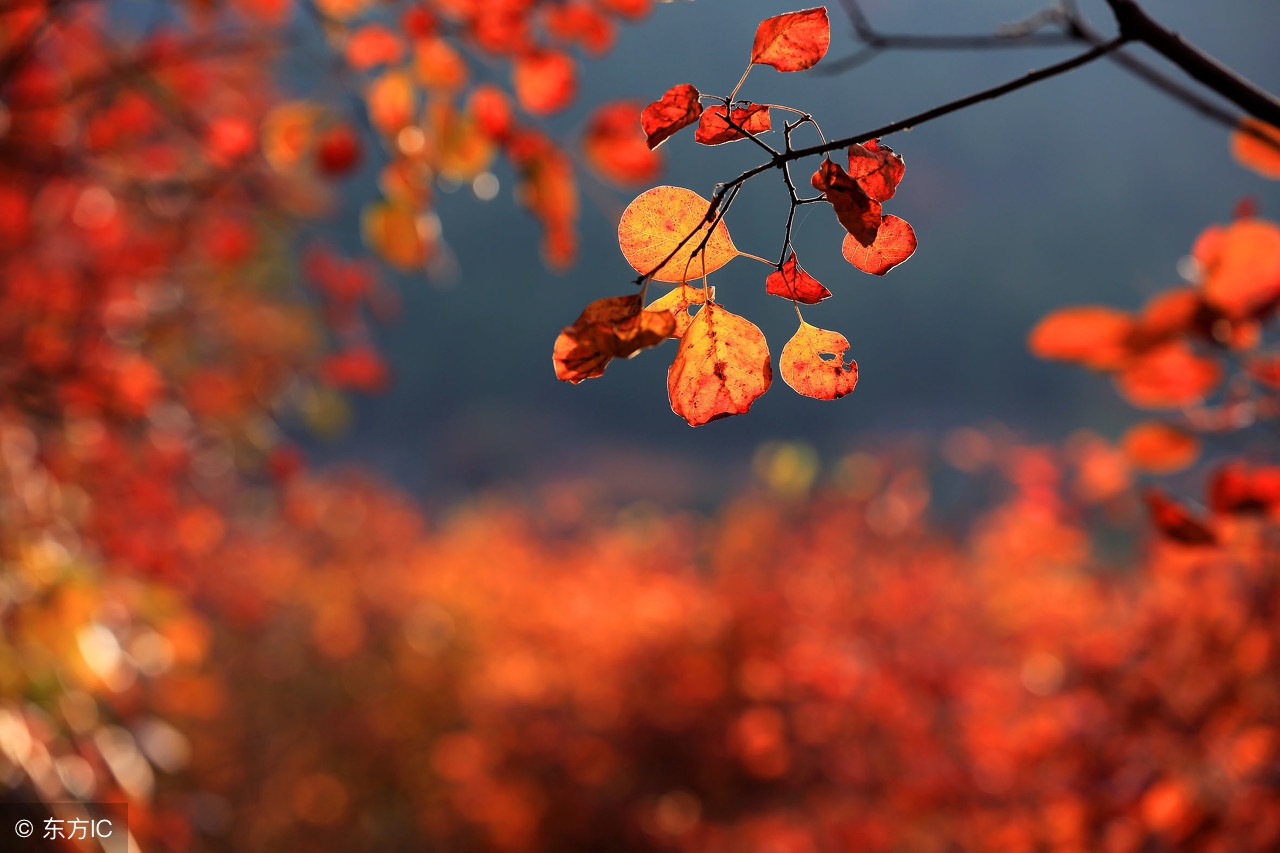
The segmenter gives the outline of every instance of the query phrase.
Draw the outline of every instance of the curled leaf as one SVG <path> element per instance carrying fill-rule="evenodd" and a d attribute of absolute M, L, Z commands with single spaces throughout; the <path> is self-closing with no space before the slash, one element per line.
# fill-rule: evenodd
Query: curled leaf
<path fill-rule="evenodd" d="M 1179 428 L 1160 421 L 1147 421 L 1133 427 L 1125 433 L 1121 443 L 1124 451 L 1130 462 L 1135 468 L 1155 474 L 1169 474 L 1186 468 L 1195 462 L 1200 452 L 1200 443 L 1196 437 Z"/>
<path fill-rule="evenodd" d="M 804 70 L 813 66 L 825 56 L 830 43 L 830 24 L 825 6 L 783 14 L 766 19 L 759 24 L 756 31 L 751 56 L 751 63 L 769 65 L 780 71 L 789 72 Z"/>
<path fill-rule="evenodd" d="M 1030 333 L 1027 346 L 1033 354 L 1040 358 L 1078 363 L 1096 370 L 1113 370 L 1122 367 L 1129 356 L 1127 341 L 1135 325 L 1129 313 L 1103 306 L 1076 306 L 1057 310 L 1043 318 Z"/>
<path fill-rule="evenodd" d="M 802 321 L 799 328 L 783 349 L 780 359 L 780 371 L 785 382 L 800 394 L 820 400 L 832 400 L 845 396 L 854 390 L 858 379 L 858 366 L 851 358 L 846 364 L 844 357 L 850 346 L 846 338 L 838 333 L 818 328 Z"/>
<path fill-rule="evenodd" d="M 612 358 L 629 358 L 644 348 L 655 346 L 672 335 L 676 326 L 675 316 L 669 311 L 644 309 L 637 295 L 602 298 L 589 304 L 571 326 L 565 327 L 557 338 L 553 350 L 553 361 L 557 378 L 575 384 L 586 379 L 601 376 Z"/>
<path fill-rule="evenodd" d="M 762 332 L 749 321 L 724 309 L 714 302 L 708 302 L 698 313 L 681 338 L 675 359 L 669 369 L 667 386 L 672 409 L 693 427 L 748 411 L 755 400 L 767 391 L 772 379 L 772 370 L 766 341 Z"/>
<path fill-rule="evenodd" d="M 698 90 L 690 84 L 679 84 L 671 88 L 658 100 L 645 107 L 641 114 L 641 126 L 646 137 L 648 148 L 653 149 L 683 128 L 698 121 L 702 111 Z"/>
<path fill-rule="evenodd" d="M 892 198 L 905 172 L 905 164 L 902 157 L 887 146 L 874 139 L 865 143 L 852 145 L 849 149 L 849 173 L 868 196 L 877 201 L 883 202 Z"/>
<path fill-rule="evenodd" d="M 716 145 L 747 138 L 748 134 L 753 135 L 771 130 L 771 119 L 769 106 L 752 104 L 730 110 L 722 104 L 708 108 L 702 112 L 695 134 L 695 142 L 706 145 Z"/>
<path fill-rule="evenodd" d="M 884 215 L 872 245 L 863 247 L 851 233 L 845 236 L 842 246 L 842 252 L 845 259 L 860 270 L 875 275 L 882 276 L 912 256 L 917 246 L 917 239 L 913 229 L 904 219 L 891 215 Z"/>
<path fill-rule="evenodd" d="M 710 203 L 691 190 L 670 186 L 661 186 L 646 191 L 631 202 L 623 212 L 618 229 L 620 247 L 627 261 L 641 274 L 652 273 L 653 280 L 670 282 L 685 281 L 720 268 L 739 254 L 722 220 L 708 237 L 708 223 L 705 219 Z M 695 258 L 694 253 L 705 238 L 707 243 Z"/>
<path fill-rule="evenodd" d="M 800 267 L 793 251 L 781 268 L 770 274 L 766 280 L 766 292 L 805 304 L 815 304 L 831 296 L 831 292 L 824 286 Z"/>
<path fill-rule="evenodd" d="M 811 185 L 817 190 L 823 192 L 828 202 L 832 204 L 838 219 L 848 232 L 863 246 L 871 246 L 874 242 L 883 217 L 881 203 L 871 199 L 845 170 L 828 158 L 824 160 L 811 179 Z"/>
<path fill-rule="evenodd" d="M 1243 165 L 1270 179 L 1280 179 L 1280 128 L 1251 117 L 1244 117 L 1231 137 L 1231 148 L 1233 156 Z"/>
<path fill-rule="evenodd" d="M 614 183 L 623 185 L 648 183 L 656 177 L 662 166 L 661 156 L 650 149 L 643 134 L 634 119 L 640 107 L 633 101 L 619 101 L 600 106 L 589 119 L 582 143 L 583 152 L 592 168 L 604 178 Z"/>
<path fill-rule="evenodd" d="M 670 337 L 681 338 L 692 322 L 693 316 L 690 312 L 690 306 L 703 304 L 709 299 L 714 300 L 715 287 L 702 288 L 685 283 L 681 283 L 646 307 L 646 311 L 669 311 L 675 317 L 675 327 Z"/>

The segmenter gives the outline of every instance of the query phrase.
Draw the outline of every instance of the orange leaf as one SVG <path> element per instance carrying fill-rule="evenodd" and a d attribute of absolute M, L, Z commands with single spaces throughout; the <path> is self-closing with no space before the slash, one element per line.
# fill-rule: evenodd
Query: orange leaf
<path fill-rule="evenodd" d="M 1200 452 L 1200 443 L 1196 437 L 1183 430 L 1159 421 L 1147 421 L 1128 430 L 1122 440 L 1122 447 L 1133 467 L 1155 474 L 1169 474 L 1186 468 L 1195 462 Z"/>
<path fill-rule="evenodd" d="M 776 16 L 762 21 L 758 26 L 754 40 L 751 58 L 751 63 L 769 65 L 780 71 L 787 72 L 800 71 L 811 67 L 825 56 L 830 43 L 830 24 L 825 6 Z"/>
<path fill-rule="evenodd" d="M 828 158 L 824 160 L 811 179 L 811 185 L 823 193 L 832 205 L 841 224 L 862 246 L 871 246 L 874 242 L 882 220 L 882 207 L 880 203 L 870 198 L 846 171 Z"/>
<path fill-rule="evenodd" d="M 1143 495 L 1154 524 L 1162 535 L 1171 540 L 1187 545 L 1216 545 L 1217 537 L 1204 521 L 1196 518 L 1182 505 L 1168 497 L 1158 489 L 1150 488 Z"/>
<path fill-rule="evenodd" d="M 465 59 L 448 41 L 439 37 L 418 39 L 414 45 L 414 70 L 419 81 L 429 89 L 441 92 L 454 92 L 463 88 L 468 80 L 469 72 Z"/>
<path fill-rule="evenodd" d="M 1135 322 L 1127 312 L 1101 306 L 1077 306 L 1057 310 L 1043 318 L 1030 333 L 1028 343 L 1029 350 L 1039 358 L 1075 362 L 1096 370 L 1114 370 L 1120 368 L 1130 356 L 1126 344 Z"/>
<path fill-rule="evenodd" d="M 904 219 L 891 215 L 885 215 L 877 232 L 873 243 L 869 246 L 860 245 L 852 234 L 845 235 L 842 245 L 842 252 L 845 259 L 860 270 L 875 275 L 882 276 L 911 256 L 917 248 L 917 239 L 913 229 Z"/>
<path fill-rule="evenodd" d="M 434 245 L 415 210 L 410 206 L 394 202 L 371 204 L 365 208 L 362 218 L 362 230 L 366 244 L 391 264 L 402 269 L 418 269 L 434 251 Z"/>
<path fill-rule="evenodd" d="M 831 292 L 824 286 L 800 267 L 794 251 L 780 269 L 770 274 L 766 280 L 766 292 L 805 304 L 815 304 L 831 296 Z"/>
<path fill-rule="evenodd" d="M 697 121 L 702 113 L 698 90 L 690 84 L 679 84 L 667 90 L 659 101 L 654 102 L 645 107 L 641 114 L 641 125 L 650 149 L 655 148 L 681 129 Z"/>
<path fill-rule="evenodd" d="M 576 93 L 576 66 L 572 58 L 562 52 L 553 50 L 536 50 L 525 54 L 516 61 L 514 69 L 514 86 L 517 100 L 525 111 L 535 115 L 547 115 L 561 110 L 571 102 Z"/>
<path fill-rule="evenodd" d="M 800 327 L 784 347 L 780 359 L 780 369 L 784 381 L 800 394 L 820 400 L 832 400 L 845 396 L 854 390 L 858 379 L 858 366 L 852 359 L 845 363 L 844 356 L 850 346 L 846 338 L 838 333 L 817 328 L 801 320 Z"/>
<path fill-rule="evenodd" d="M 557 378 L 576 384 L 586 379 L 600 376 L 613 358 L 629 358 L 644 348 L 656 346 L 672 335 L 676 327 L 676 319 L 670 311 L 643 309 L 639 294 L 628 296 L 603 298 L 589 304 L 571 326 L 565 327 L 557 338 L 553 350 L 553 361 Z"/>
<path fill-rule="evenodd" d="M 1197 242 L 1193 255 L 1206 268 L 1202 285 L 1205 301 L 1231 319 L 1243 319 L 1267 308 L 1280 297 L 1280 228 L 1273 223 L 1256 219 L 1241 219 L 1224 228 L 1218 227 L 1207 230 Z"/>
<path fill-rule="evenodd" d="M 1178 341 L 1162 345 L 1138 357 L 1116 377 L 1117 387 L 1130 403 L 1138 407 L 1159 409 L 1184 407 L 1200 402 L 1221 382 L 1222 368 L 1216 361 L 1195 355 L 1184 342 Z"/>
<path fill-rule="evenodd" d="M 713 106 L 702 112 L 695 134 L 695 142 L 706 145 L 715 145 L 746 138 L 748 134 L 758 134 L 771 129 L 770 109 L 764 105 L 749 104 L 744 107 L 734 109 L 730 112 L 724 105 Z"/>
<path fill-rule="evenodd" d="M 589 119 L 582 143 L 583 151 L 589 164 L 604 178 L 614 183 L 623 185 L 649 183 L 662 169 L 661 157 L 650 149 L 642 132 L 635 119 L 640 107 L 633 101 L 619 101 L 599 107 Z"/>
<path fill-rule="evenodd" d="M 723 222 L 718 223 L 708 239 L 705 247 L 695 258 L 693 253 L 707 235 L 708 227 L 705 217 L 710 203 L 691 190 L 670 186 L 660 186 L 647 191 L 633 200 L 623 212 L 618 229 L 620 247 L 627 261 L 641 274 L 651 274 L 654 280 L 672 282 L 683 281 L 715 271 L 736 257 L 738 253 Z"/>
<path fill-rule="evenodd" d="M 877 201 L 883 202 L 892 198 L 905 172 L 905 164 L 902 157 L 887 146 L 881 145 L 879 140 L 871 140 L 861 145 L 855 144 L 849 148 L 849 173 L 868 196 Z"/>
<path fill-rule="evenodd" d="M 690 313 L 690 305 L 703 305 L 708 298 L 714 300 L 715 287 L 704 288 L 682 283 L 646 307 L 647 311 L 670 311 L 675 318 L 675 328 L 670 336 L 678 338 L 682 337 L 694 318 Z"/>
<path fill-rule="evenodd" d="M 393 136 L 412 121 L 416 98 L 415 90 L 407 74 L 399 71 L 394 71 L 385 74 L 372 82 L 366 95 L 369 118 L 374 127 L 385 135 Z"/>
<path fill-rule="evenodd" d="M 295 101 L 282 104 L 272 109 L 261 122 L 260 144 L 264 157 L 273 168 L 283 172 L 288 171 L 299 164 L 313 144 L 315 125 L 322 112 L 320 107 L 308 101 Z"/>
<path fill-rule="evenodd" d="M 672 409 L 692 426 L 747 412 L 755 400 L 767 391 L 772 379 L 772 370 L 766 341 L 762 332 L 748 320 L 730 312 L 713 302 L 708 302 L 698 313 L 682 337 L 674 360 L 668 372 L 668 390 Z"/>
<path fill-rule="evenodd" d="M 1270 179 L 1280 179 L 1280 128 L 1251 117 L 1243 117 L 1240 122 L 1240 128 L 1233 132 L 1231 138 L 1231 148 L 1233 156 L 1243 165 Z M 1244 129 L 1250 130 L 1265 137 L 1269 142 L 1258 138 Z"/>
<path fill-rule="evenodd" d="M 405 48 L 401 39 L 385 27 L 378 24 L 370 24 L 359 29 L 351 37 L 346 46 L 347 61 L 354 69 L 362 71 L 381 65 L 395 64 L 403 58 Z"/>

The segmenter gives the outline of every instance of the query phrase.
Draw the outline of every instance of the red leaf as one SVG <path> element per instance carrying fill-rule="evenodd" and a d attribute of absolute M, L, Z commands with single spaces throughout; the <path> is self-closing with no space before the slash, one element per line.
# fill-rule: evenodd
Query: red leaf
<path fill-rule="evenodd" d="M 638 294 L 629 296 L 603 298 L 589 304 L 571 326 L 565 327 L 557 338 L 553 350 L 553 361 L 557 378 L 575 384 L 586 379 L 601 376 L 612 358 L 629 358 L 644 348 L 655 346 L 673 334 L 676 326 L 675 316 L 669 311 L 644 310 Z"/>
<path fill-rule="evenodd" d="M 831 292 L 799 266 L 795 253 L 793 252 L 780 269 L 770 274 L 766 280 L 766 292 L 805 304 L 815 304 L 831 296 Z"/>
<path fill-rule="evenodd" d="M 1280 128 L 1251 117 L 1245 117 L 1240 120 L 1240 128 L 1232 132 L 1231 145 L 1232 152 L 1237 161 L 1267 178 L 1280 179 Z M 1253 133 L 1265 137 L 1266 141 L 1257 137 Z"/>
<path fill-rule="evenodd" d="M 697 121 L 702 113 L 698 90 L 690 84 L 680 84 L 669 89 L 660 100 L 650 104 L 641 112 L 641 125 L 650 149 L 655 148 L 681 129 Z"/>
<path fill-rule="evenodd" d="M 905 171 L 905 164 L 901 156 L 888 147 L 880 144 L 878 140 L 871 140 L 861 145 L 855 144 L 849 148 L 849 173 L 869 197 L 880 202 L 886 201 L 893 197 Z"/>
<path fill-rule="evenodd" d="M 385 389 L 390 379 L 386 363 L 376 351 L 367 346 L 357 346 L 325 358 L 320 367 L 321 377 L 329 384 L 339 388 L 375 393 Z"/>
<path fill-rule="evenodd" d="M 576 93 L 576 66 L 573 59 L 560 51 L 550 50 L 536 50 L 525 54 L 516 61 L 514 68 L 514 86 L 517 99 L 523 109 L 534 115 L 547 115 L 565 108 L 572 100 Z"/>
<path fill-rule="evenodd" d="M 917 246 L 917 239 L 913 229 L 904 219 L 885 214 L 871 246 L 861 246 L 851 233 L 845 236 L 842 246 L 842 252 L 845 259 L 860 270 L 874 275 L 883 276 L 890 270 L 908 259 L 914 252 Z"/>
<path fill-rule="evenodd" d="M 748 134 L 754 135 L 771 129 L 770 109 L 764 105 L 749 104 L 745 107 L 734 108 L 731 112 L 722 104 L 708 108 L 703 112 L 695 133 L 695 142 L 706 145 L 717 145 L 736 140 L 747 138 Z"/>
<path fill-rule="evenodd" d="M 1148 421 L 1135 426 L 1128 430 L 1122 440 L 1122 447 L 1131 464 L 1138 469 L 1157 474 L 1169 474 L 1186 468 L 1195 462 L 1200 452 L 1200 442 L 1192 435 L 1174 426 L 1158 421 Z"/>
<path fill-rule="evenodd" d="M 1057 310 L 1043 318 L 1029 334 L 1028 349 L 1039 358 L 1079 363 L 1096 370 L 1114 370 L 1123 366 L 1131 354 L 1126 344 L 1135 323 L 1129 313 L 1103 306 L 1077 306 Z"/>
<path fill-rule="evenodd" d="M 1205 522 L 1195 517 L 1182 505 L 1168 497 L 1158 489 L 1150 488 L 1143 495 L 1155 526 L 1165 538 L 1187 545 L 1198 546 L 1217 545 L 1217 537 Z"/>
<path fill-rule="evenodd" d="M 1268 308 L 1280 297 L 1280 228 L 1271 222 L 1255 219 L 1242 219 L 1224 228 L 1216 227 L 1207 230 L 1196 243 L 1192 255 L 1206 268 L 1202 287 L 1205 301 L 1231 319 L 1244 319 Z"/>
<path fill-rule="evenodd" d="M 404 56 L 405 48 L 402 40 L 385 27 L 378 24 L 370 24 L 356 31 L 351 37 L 346 46 L 347 61 L 354 69 L 364 71 L 380 65 L 388 65 L 398 63 Z"/>
<path fill-rule="evenodd" d="M 649 183 L 661 172 L 662 162 L 660 156 L 651 150 L 635 119 L 640 107 L 633 101 L 620 101 L 601 106 L 591 115 L 583 139 L 583 151 L 589 163 L 601 176 L 614 183 L 623 185 Z"/>
<path fill-rule="evenodd" d="M 832 205 L 841 224 L 863 246 L 872 246 L 882 220 L 882 207 L 880 203 L 870 198 L 845 170 L 829 159 L 825 159 L 811 178 L 811 185 L 823 193 Z"/>
<path fill-rule="evenodd" d="M 316 149 L 316 162 L 321 173 L 333 177 L 348 173 L 360 160 L 360 147 L 359 140 L 355 133 L 348 125 L 340 124 L 326 130 L 319 138 Z"/>
<path fill-rule="evenodd" d="M 769 65 L 780 71 L 793 72 L 810 68 L 823 58 L 830 44 L 830 24 L 825 6 L 776 16 L 762 21 L 758 26 L 754 40 L 751 58 L 751 63 Z"/>

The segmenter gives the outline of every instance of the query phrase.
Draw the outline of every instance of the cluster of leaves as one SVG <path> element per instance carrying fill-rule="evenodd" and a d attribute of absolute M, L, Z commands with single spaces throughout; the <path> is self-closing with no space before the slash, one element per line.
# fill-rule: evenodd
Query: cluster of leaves
<path fill-rule="evenodd" d="M 881 276 L 914 254 L 916 237 L 906 220 L 883 213 L 883 203 L 893 197 L 906 169 L 902 158 L 877 139 L 849 146 L 847 168 L 825 156 L 809 182 L 821 195 L 802 199 L 790 175 L 790 161 L 801 159 L 792 145 L 792 132 L 807 124 L 822 134 L 812 116 L 795 108 L 736 99 L 752 67 L 765 64 L 783 72 L 804 71 L 821 60 L 830 45 L 830 23 L 824 6 L 780 15 L 762 21 L 757 28 L 747 71 L 729 96 L 705 95 L 689 84 L 675 85 L 638 116 L 649 147 L 656 147 L 685 127 L 696 125 L 695 142 L 709 146 L 747 139 L 771 154 L 774 160 L 718 188 L 711 203 L 689 189 L 665 186 L 646 191 L 628 205 L 618 226 L 620 250 L 639 275 L 639 294 L 600 299 L 590 304 L 556 339 L 552 356 L 557 377 L 572 384 L 601 375 L 612 358 L 628 358 L 671 337 L 680 340 L 667 380 L 671 408 L 693 427 L 744 412 L 770 387 L 773 371 L 766 340 L 757 326 L 719 304 L 707 277 L 740 255 L 774 266 L 765 282 L 766 292 L 791 300 L 801 325 L 780 354 L 779 366 L 784 381 L 802 395 L 829 401 L 849 394 L 858 383 L 857 364 L 846 355 L 851 346 L 843 335 L 807 324 L 799 308 L 831 297 L 831 292 L 801 267 L 791 244 L 795 210 L 802 205 L 827 201 L 847 233 L 841 249 L 846 260 L 864 272 Z M 781 255 L 776 264 L 737 250 L 723 220 L 743 183 L 772 167 L 780 167 L 791 201 Z M 773 129 L 773 111 L 793 112 L 798 118 L 783 125 L 784 149 L 779 151 L 760 138 Z M 644 298 L 652 281 L 674 283 L 678 286 L 646 306 Z M 701 288 L 689 283 L 700 277 Z"/>
<path fill-rule="evenodd" d="M 1134 576 L 1092 558 L 1088 516 L 1136 517 L 1121 451 L 1094 437 L 1076 437 L 1066 451 L 1022 446 L 998 434 L 967 430 L 948 441 L 947 457 L 973 475 L 1000 483 L 1008 498 L 978 519 L 964 542 L 927 528 L 933 481 L 949 475 L 935 461 L 901 454 L 897 465 L 857 452 L 832 467 L 810 498 L 755 490 L 705 520 L 647 510 L 613 514 L 586 492 L 548 491 L 539 514 L 497 503 L 475 504 L 431 531 L 413 505 L 368 482 L 295 479 L 256 530 L 228 538 L 216 549 L 222 572 L 203 576 L 193 592 L 209 615 L 213 653 L 199 673 L 207 702 L 169 713 L 185 739 L 188 764 L 179 778 L 160 774 L 149 812 L 188 820 L 154 842 L 155 849 L 272 850 L 444 849 L 458 851 L 628 850 L 747 851 L 854 849 L 1269 850 L 1280 841 L 1277 648 L 1274 517 L 1218 515 L 1219 545 L 1193 549 L 1156 540 Z M 778 488 L 798 456 L 777 452 L 762 469 Z M 126 686 L 115 701 L 150 703 L 153 696 Z M 39 733 L 40 715 L 29 707 L 16 722 Z"/>
<path fill-rule="evenodd" d="M 577 186 L 571 152 L 539 126 L 539 120 L 564 110 L 574 101 L 579 83 L 575 50 L 595 57 L 611 49 L 618 21 L 646 16 L 653 0 L 569 0 L 494 3 L 475 0 L 411 0 L 375 3 L 370 0 L 321 0 L 296 5 L 318 17 L 335 54 L 341 56 L 367 109 L 367 119 L 388 159 L 379 172 L 381 199 L 364 208 L 365 243 L 390 264 L 406 270 L 420 270 L 438 254 L 441 228 L 433 203 L 434 186 L 472 183 L 477 195 L 488 200 L 498 191 L 490 170 L 501 153 L 518 175 L 517 197 L 544 226 L 543 256 L 555 268 L 571 264 L 576 252 Z M 602 104 L 589 119 L 580 146 L 586 161 L 602 178 L 625 186 L 651 181 L 661 169 L 660 158 L 645 147 L 639 129 L 620 118 L 638 108 L 629 102 Z M 326 172 L 343 172 L 353 166 L 359 143 L 345 126 L 324 130 L 326 107 L 307 101 L 281 104 L 274 126 L 284 148 L 301 154 L 314 149 Z M 278 25 L 293 12 L 293 0 L 241 0 L 237 5 L 258 18 Z M 510 85 L 502 86 L 490 79 L 497 61 L 510 65 Z"/>
<path fill-rule="evenodd" d="M 1280 416 L 1280 351 L 1269 337 L 1280 302 L 1280 226 L 1257 216 L 1251 201 L 1241 202 L 1234 222 L 1209 227 L 1199 236 L 1181 270 L 1189 283 L 1160 292 L 1134 313 L 1096 304 L 1059 309 L 1046 317 L 1030 332 L 1029 347 L 1039 357 L 1072 363 L 1113 376 L 1116 387 L 1128 402 L 1139 408 L 1180 411 L 1178 420 L 1148 420 L 1130 429 L 1123 444 L 1132 463 L 1151 474 L 1169 474 L 1189 467 L 1202 455 L 1198 433 L 1221 434 L 1244 430 Z M 1242 474 L 1239 461 L 1230 461 L 1215 474 L 1209 486 L 1209 503 L 1218 512 L 1267 510 L 1273 504 L 1269 468 L 1256 475 Z M 1170 536 L 1185 542 L 1211 543 L 1216 539 L 1210 528 L 1157 490 L 1148 497 L 1155 523 Z M 1239 161 L 1266 176 L 1280 177 L 1278 150 L 1242 130 L 1233 135 L 1232 147 Z M 1249 119 L 1243 126 L 1278 139 L 1280 131 Z"/>

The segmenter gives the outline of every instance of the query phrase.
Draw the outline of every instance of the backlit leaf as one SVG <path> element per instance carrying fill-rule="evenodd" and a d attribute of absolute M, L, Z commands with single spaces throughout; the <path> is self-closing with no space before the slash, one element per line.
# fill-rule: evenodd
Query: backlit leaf
<path fill-rule="evenodd" d="M 1138 425 L 1127 431 L 1121 442 L 1124 451 L 1132 465 L 1138 469 L 1157 474 L 1168 474 L 1184 469 L 1194 463 L 1200 452 L 1200 442 L 1195 436 L 1181 429 L 1160 421 L 1149 421 Z"/>
<path fill-rule="evenodd" d="M 818 328 L 802 321 L 797 331 L 784 347 L 780 357 L 780 371 L 785 382 L 800 394 L 820 400 L 832 400 L 845 396 L 854 390 L 858 379 L 858 366 L 851 358 L 846 364 L 844 357 L 850 346 L 846 338 L 838 333 Z"/>
<path fill-rule="evenodd" d="M 1114 370 L 1122 366 L 1130 355 L 1126 343 L 1134 327 L 1134 319 L 1126 312 L 1103 306 L 1076 306 L 1057 310 L 1043 318 L 1030 333 L 1028 343 L 1029 350 L 1039 358 L 1079 363 L 1096 370 Z"/>
<path fill-rule="evenodd" d="M 695 142 L 706 145 L 715 145 L 746 138 L 748 134 L 758 134 L 771 129 L 771 118 L 768 106 L 752 104 L 730 110 L 721 103 L 711 107 L 702 112 L 695 134 Z"/>
<path fill-rule="evenodd" d="M 1233 132 L 1231 138 L 1231 149 L 1234 156 L 1241 164 L 1268 178 L 1280 180 L 1280 128 L 1251 117 L 1243 117 L 1240 122 L 1240 128 Z M 1250 133 L 1244 132 L 1246 128 L 1267 138 L 1270 142 L 1263 141 Z"/>
<path fill-rule="evenodd" d="M 553 350 L 553 361 L 557 378 L 576 384 L 586 379 L 601 376 L 612 358 L 629 358 L 644 348 L 656 346 L 672 335 L 676 327 L 676 319 L 670 311 L 643 309 L 639 294 L 599 299 L 589 304 L 571 326 L 565 327 L 557 338 Z"/>
<path fill-rule="evenodd" d="M 418 81 L 428 89 L 437 92 L 450 93 L 460 90 L 466 85 L 469 75 L 467 64 L 461 54 L 444 38 L 433 37 L 417 40 L 414 44 L 413 66 Z"/>
<path fill-rule="evenodd" d="M 869 246 L 863 246 L 850 234 L 846 235 L 842 244 L 842 252 L 845 259 L 860 270 L 872 274 L 882 276 L 911 256 L 917 247 L 917 239 L 913 229 L 904 219 L 891 215 L 885 215 L 877 232 L 873 243 Z"/>
<path fill-rule="evenodd" d="M 603 105 L 596 110 L 588 121 L 582 142 L 583 152 L 592 168 L 604 178 L 616 184 L 625 185 L 650 183 L 658 174 L 662 166 L 661 156 L 650 149 L 643 133 L 635 120 L 640 105 L 631 101 L 619 101 Z"/>
<path fill-rule="evenodd" d="M 679 84 L 671 88 L 658 100 L 645 107 L 641 114 L 641 126 L 650 149 L 655 148 L 681 129 L 698 121 L 702 111 L 698 90 L 689 84 Z"/>
<path fill-rule="evenodd" d="M 758 25 L 753 43 L 751 63 L 769 65 L 780 71 L 787 72 L 800 71 L 811 67 L 825 56 L 830 43 L 830 24 L 825 6 L 785 14 L 766 19 Z"/>
<path fill-rule="evenodd" d="M 877 201 L 883 202 L 892 198 L 905 172 L 905 164 L 901 156 L 877 140 L 871 140 L 865 143 L 852 145 L 849 149 L 849 173 L 868 196 Z"/>
<path fill-rule="evenodd" d="M 416 96 L 414 87 L 408 75 L 400 70 L 386 73 L 371 83 L 366 95 L 366 99 L 370 121 L 376 129 L 388 136 L 393 136 L 412 122 L 415 108 Z"/>
<path fill-rule="evenodd" d="M 831 292 L 824 286 L 800 267 L 793 251 L 780 269 L 773 272 L 766 278 L 766 292 L 805 304 L 815 304 L 831 296 Z"/>
<path fill-rule="evenodd" d="M 1162 409 L 1179 408 L 1199 403 L 1217 387 L 1222 378 L 1222 369 L 1218 361 L 1197 356 L 1184 341 L 1175 341 L 1153 349 L 1134 359 L 1116 378 L 1117 387 L 1131 404 L 1143 408 Z"/>
<path fill-rule="evenodd" d="M 668 372 L 667 386 L 672 409 L 693 427 L 748 411 L 755 400 L 767 391 L 772 379 L 772 369 L 766 341 L 762 332 L 751 322 L 730 312 L 713 302 L 708 302 L 698 313 L 680 340 L 676 356 Z"/>
<path fill-rule="evenodd" d="M 433 240 L 416 211 L 409 205 L 393 202 L 371 204 L 365 208 L 362 218 L 362 230 L 366 244 L 394 266 L 404 269 L 420 269 L 434 249 Z"/>
<path fill-rule="evenodd" d="M 574 60 L 565 53 L 554 50 L 537 50 L 525 54 L 516 61 L 513 74 L 514 87 L 517 100 L 523 109 L 534 115 L 547 115 L 565 108 L 574 98 L 577 88 L 577 72 Z"/>
<path fill-rule="evenodd" d="M 681 283 L 645 308 L 649 311 L 669 311 L 675 317 L 675 328 L 670 336 L 678 338 L 683 336 L 694 318 L 690 311 L 691 306 L 704 304 L 708 298 L 714 300 L 715 287 L 704 288 L 685 283 Z"/>
<path fill-rule="evenodd" d="M 371 24 L 359 29 L 352 34 L 346 46 L 346 57 L 348 62 L 354 69 L 364 71 L 380 65 L 388 65 L 397 63 L 404 57 L 405 47 L 403 41 L 383 25 Z"/>
<path fill-rule="evenodd" d="M 683 281 L 715 271 L 739 254 L 723 222 L 718 223 L 708 239 L 705 247 L 695 258 L 693 253 L 707 235 L 709 223 L 704 219 L 710 203 L 691 190 L 670 186 L 660 186 L 647 191 L 633 200 L 623 212 L 618 229 L 620 247 L 628 263 L 641 274 L 651 273 L 654 280 L 672 282 Z"/>
<path fill-rule="evenodd" d="M 1251 316 L 1280 299 L 1280 228 L 1273 223 L 1258 219 L 1240 219 L 1227 226 L 1211 228 L 1198 240 L 1193 255 L 1206 269 L 1201 288 L 1206 302 L 1233 320 Z"/>
<path fill-rule="evenodd" d="M 811 186 L 823 193 L 832 205 L 841 224 L 863 246 L 872 246 L 882 220 L 882 207 L 879 201 L 872 200 L 844 169 L 829 159 L 825 159 L 811 178 Z"/>

